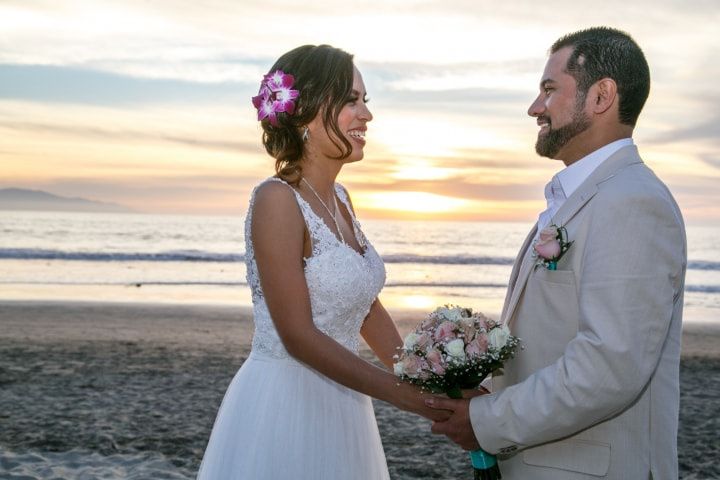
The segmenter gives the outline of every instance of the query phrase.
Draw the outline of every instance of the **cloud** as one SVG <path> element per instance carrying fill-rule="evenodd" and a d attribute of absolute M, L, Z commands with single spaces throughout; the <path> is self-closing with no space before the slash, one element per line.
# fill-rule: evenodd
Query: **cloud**
<path fill-rule="evenodd" d="M 395 180 L 385 183 L 379 188 L 378 184 L 367 182 L 347 181 L 345 182 L 351 190 L 378 190 L 398 192 L 423 192 L 432 193 L 449 197 L 482 201 L 531 201 L 543 199 L 544 180 L 540 182 L 513 182 L 511 178 L 504 184 L 495 184 L 484 182 L 482 178 L 470 177 L 455 177 L 436 181 L 400 180 Z"/>
<path fill-rule="evenodd" d="M 31 133 L 47 133 L 76 136 L 84 139 L 111 140 L 139 142 L 168 142 L 193 147 L 237 153 L 258 153 L 259 149 L 257 142 L 237 142 L 212 140 L 195 137 L 185 137 L 174 134 L 168 134 L 128 130 L 110 130 L 94 127 L 50 124 L 23 122 L 0 121 L 0 128 L 3 128 Z"/>
<path fill-rule="evenodd" d="M 396 108 L 409 111 L 421 110 L 448 113 L 477 114 L 506 112 L 516 116 L 519 109 L 513 107 L 518 105 L 529 104 L 532 98 L 527 92 L 512 90 L 474 88 L 476 89 L 450 89 L 443 91 L 421 90 L 397 90 L 390 92 L 384 92 L 378 99 L 376 103 L 382 103 L 383 108 Z"/>
<path fill-rule="evenodd" d="M 714 112 L 713 117 L 705 121 L 700 122 L 690 126 L 684 126 L 674 127 L 670 130 L 646 139 L 649 144 L 655 144 L 660 145 L 670 143 L 691 142 L 695 142 L 699 140 L 715 146 L 720 146 L 720 115 Z M 711 100 L 709 104 L 717 105 L 718 103 Z"/>
<path fill-rule="evenodd" d="M 711 153 L 707 153 L 698 155 L 702 161 L 708 165 L 716 169 L 720 170 L 720 155 L 716 152 Z M 715 184 L 715 189 L 717 186 Z"/>
<path fill-rule="evenodd" d="M 509 177 L 528 171 L 547 170 L 554 172 L 562 166 L 560 161 L 541 158 L 537 156 L 529 157 L 505 150 L 485 149 L 462 149 L 458 151 L 456 156 L 430 156 L 415 160 L 412 156 L 405 156 L 400 159 L 396 157 L 373 157 L 367 160 L 367 164 L 372 166 L 373 171 L 381 171 L 388 175 L 393 174 L 400 167 L 411 172 L 416 163 L 419 170 L 425 168 L 429 162 L 433 168 L 448 170 L 457 170 L 468 176 L 475 175 L 479 171 L 491 171 L 495 170 Z"/>
<path fill-rule="evenodd" d="M 44 66 L 38 65 L 12 65 L 2 64 L 0 68 L 0 97 L 12 99 L 21 99 L 49 103 L 55 102 L 106 105 L 148 104 L 157 103 L 216 103 L 245 101 L 251 90 L 249 85 L 228 82 L 211 84 L 174 80 L 144 79 L 71 67 Z"/>
<path fill-rule="evenodd" d="M 556 171 L 560 166 L 560 162 L 537 156 L 533 151 L 522 152 L 484 148 L 478 148 L 470 149 L 466 148 L 457 150 L 457 157 L 443 159 L 440 163 L 444 166 L 451 166 L 459 168 L 475 167 L 494 168 L 511 171 L 544 168 L 549 166 Z M 528 145 L 533 144 L 529 140 Z"/>

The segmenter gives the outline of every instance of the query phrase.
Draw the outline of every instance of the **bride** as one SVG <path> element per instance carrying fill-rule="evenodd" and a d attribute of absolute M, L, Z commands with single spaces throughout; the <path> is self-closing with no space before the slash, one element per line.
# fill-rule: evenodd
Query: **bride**
<path fill-rule="evenodd" d="M 252 293 L 255 328 L 251 354 L 234 377 L 223 400 L 198 474 L 200 480 L 252 479 L 363 480 L 389 478 L 370 396 L 434 420 L 446 419 L 445 412 L 428 409 L 418 388 L 398 381 L 393 374 L 358 357 L 360 334 L 388 369 L 402 340 L 388 314 L 377 297 L 386 279 L 383 261 L 361 231 L 346 189 L 334 181 L 344 164 L 362 160 L 367 123 L 372 120 L 361 75 L 354 66 L 351 55 L 332 46 L 307 46 L 298 47 L 282 56 L 263 79 L 258 96 L 253 98 L 263 130 L 263 144 L 275 161 L 276 175 L 258 185 L 252 195 L 245 225 L 247 277 Z"/>

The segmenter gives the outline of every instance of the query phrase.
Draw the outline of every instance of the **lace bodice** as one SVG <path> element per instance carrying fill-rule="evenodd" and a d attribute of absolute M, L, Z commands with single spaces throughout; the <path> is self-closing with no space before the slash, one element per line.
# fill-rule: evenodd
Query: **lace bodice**
<path fill-rule="evenodd" d="M 310 296 L 313 321 L 317 328 L 353 352 L 358 352 L 360 330 L 364 319 L 385 282 L 385 268 L 380 256 L 366 239 L 351 209 L 344 189 L 339 184 L 335 185 L 336 194 L 350 213 L 356 238 L 359 244 L 365 246 L 365 251 L 362 255 L 346 244 L 341 242 L 298 192 L 283 181 L 275 177 L 265 180 L 280 182 L 292 188 L 308 229 L 312 244 L 312 255 L 304 260 L 304 273 Z M 280 339 L 268 310 L 260 284 L 251 236 L 252 216 L 255 194 L 261 183 L 252 193 L 245 223 L 247 282 L 251 289 L 254 314 L 255 331 L 252 344 L 253 351 L 279 358 L 284 358 L 289 356 Z"/>

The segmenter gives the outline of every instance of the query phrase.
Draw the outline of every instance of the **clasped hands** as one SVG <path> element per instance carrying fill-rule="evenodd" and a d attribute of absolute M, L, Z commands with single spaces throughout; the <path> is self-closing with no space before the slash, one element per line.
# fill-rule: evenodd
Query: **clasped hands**
<path fill-rule="evenodd" d="M 480 446 L 475 436 L 471 422 L 469 409 L 470 401 L 473 397 L 490 393 L 482 387 L 478 390 L 464 390 L 462 399 L 452 399 L 444 397 L 434 396 L 429 398 L 425 401 L 426 405 L 430 408 L 449 411 L 450 415 L 448 419 L 444 421 L 434 421 L 431 429 L 432 433 L 445 435 L 451 440 L 465 450 L 478 450 Z"/>

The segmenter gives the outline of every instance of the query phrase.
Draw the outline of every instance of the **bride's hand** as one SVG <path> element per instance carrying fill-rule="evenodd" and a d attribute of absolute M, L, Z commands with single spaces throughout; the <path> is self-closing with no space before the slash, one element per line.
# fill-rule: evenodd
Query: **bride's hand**
<path fill-rule="evenodd" d="M 397 385 L 395 395 L 392 403 L 400 409 L 414 413 L 433 421 L 446 421 L 451 415 L 451 411 L 433 409 L 426 406 L 425 400 L 432 398 L 432 394 L 425 391 L 416 386 L 402 382 Z"/>

